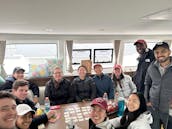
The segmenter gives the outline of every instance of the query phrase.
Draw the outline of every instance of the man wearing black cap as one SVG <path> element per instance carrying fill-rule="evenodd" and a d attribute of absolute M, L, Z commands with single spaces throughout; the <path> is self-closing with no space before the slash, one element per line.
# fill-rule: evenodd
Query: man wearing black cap
<path fill-rule="evenodd" d="M 13 72 L 12 76 L 6 78 L 6 79 L 5 83 L 0 86 L 0 90 L 11 90 L 12 88 L 12 86 L 15 80 L 20 79 L 24 79 L 24 74 L 25 70 L 23 68 L 19 67 L 15 67 L 13 71 Z M 34 99 L 34 100 L 36 104 L 38 100 L 39 99 L 35 97 L 38 97 L 39 97 L 39 90 L 38 86 L 30 82 L 29 83 L 29 89 L 32 90 L 33 94 L 34 94 L 35 98 Z"/>
<path fill-rule="evenodd" d="M 138 64 L 136 72 L 133 78 L 133 80 L 137 87 L 137 91 L 143 93 L 144 93 L 144 87 L 145 89 L 144 85 L 145 77 L 147 69 L 150 64 L 155 58 L 154 59 L 154 54 L 152 50 L 148 48 L 147 49 L 147 44 L 145 40 L 137 40 L 134 44 L 136 47 L 136 49 L 139 54 L 138 60 Z"/>
<path fill-rule="evenodd" d="M 159 129 L 161 128 L 161 124 L 163 125 L 164 129 L 172 129 L 172 116 L 169 115 L 169 112 L 170 102 L 172 102 L 172 57 L 170 56 L 171 52 L 168 43 L 164 42 L 160 42 L 156 44 L 153 49 L 156 60 L 150 64 L 150 66 L 147 71 L 147 73 L 145 79 L 145 93 L 144 93 L 147 103 L 147 105 L 152 113 L 154 120 L 152 125 L 152 129 Z"/>

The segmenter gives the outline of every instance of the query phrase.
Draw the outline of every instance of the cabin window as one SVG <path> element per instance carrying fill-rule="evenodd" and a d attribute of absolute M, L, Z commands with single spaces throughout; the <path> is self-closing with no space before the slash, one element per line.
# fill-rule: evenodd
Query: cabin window
<path fill-rule="evenodd" d="M 5 70 L 8 75 L 12 74 L 14 67 L 18 66 L 23 68 L 27 71 L 25 71 L 26 74 L 29 73 L 29 65 L 32 64 L 45 64 L 47 59 L 57 59 L 57 48 L 55 43 L 45 44 L 46 43 L 40 44 L 36 43 L 24 44 L 16 44 L 12 43 L 14 44 L 7 44 L 6 49 L 4 62 L 4 66 Z"/>
<path fill-rule="evenodd" d="M 97 63 L 101 63 L 104 69 L 105 68 L 109 68 L 113 67 L 114 62 L 113 57 L 113 43 L 111 42 L 99 42 L 101 43 L 95 42 L 74 42 L 73 47 L 73 59 L 72 57 L 73 67 L 75 69 L 77 69 L 81 62 L 81 60 L 85 60 L 90 59 L 92 61 L 92 65 L 96 64 Z M 103 58 L 106 56 L 107 56 L 109 57 L 104 60 Z M 105 54 L 106 52 L 106 55 L 102 56 L 102 54 Z"/>

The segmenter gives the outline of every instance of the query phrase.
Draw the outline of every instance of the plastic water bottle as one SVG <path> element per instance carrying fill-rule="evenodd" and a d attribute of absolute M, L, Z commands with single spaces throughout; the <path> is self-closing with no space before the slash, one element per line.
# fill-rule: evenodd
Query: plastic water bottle
<path fill-rule="evenodd" d="M 68 125 L 68 129 L 75 129 L 75 125 L 72 119 L 70 119 L 69 123 L 66 125 Z"/>
<path fill-rule="evenodd" d="M 108 96 L 106 92 L 103 94 L 103 98 L 107 103 L 108 101 Z"/>
<path fill-rule="evenodd" d="M 44 102 L 45 110 L 46 114 L 50 109 L 50 102 L 48 97 L 46 97 Z"/>

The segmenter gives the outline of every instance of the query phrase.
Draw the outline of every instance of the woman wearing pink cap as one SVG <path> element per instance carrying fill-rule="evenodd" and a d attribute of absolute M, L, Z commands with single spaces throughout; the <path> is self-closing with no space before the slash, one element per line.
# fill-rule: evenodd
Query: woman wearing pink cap
<path fill-rule="evenodd" d="M 136 90 L 137 90 L 135 85 L 132 81 L 131 77 L 128 75 L 126 75 L 123 73 L 121 65 L 117 64 L 116 63 L 113 69 L 112 78 L 113 82 L 114 80 L 115 87 L 115 91 L 116 93 L 114 94 L 119 96 L 117 97 L 128 98 L 131 93 L 136 92 Z"/>

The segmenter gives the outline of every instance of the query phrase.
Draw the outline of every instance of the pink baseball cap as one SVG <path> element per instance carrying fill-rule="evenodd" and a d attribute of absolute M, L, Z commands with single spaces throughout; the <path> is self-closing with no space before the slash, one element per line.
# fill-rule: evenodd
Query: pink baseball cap
<path fill-rule="evenodd" d="M 121 65 L 117 64 L 115 64 L 114 67 L 114 69 L 118 69 L 116 68 L 121 69 L 122 69 Z"/>
<path fill-rule="evenodd" d="M 102 67 L 102 65 L 100 64 L 95 64 L 94 67 L 95 70 L 95 67 L 99 66 Z"/>
<path fill-rule="evenodd" d="M 91 106 L 96 105 L 100 106 L 102 109 L 107 110 L 108 106 L 107 103 L 103 98 L 99 97 L 100 98 L 95 98 L 93 101 L 92 99 Z"/>

